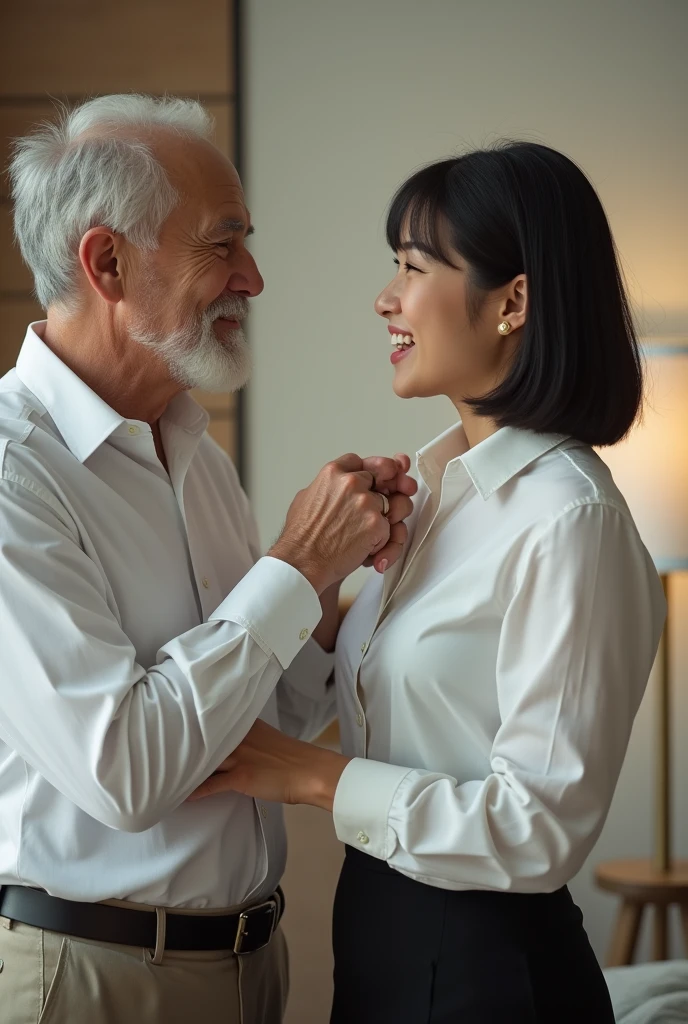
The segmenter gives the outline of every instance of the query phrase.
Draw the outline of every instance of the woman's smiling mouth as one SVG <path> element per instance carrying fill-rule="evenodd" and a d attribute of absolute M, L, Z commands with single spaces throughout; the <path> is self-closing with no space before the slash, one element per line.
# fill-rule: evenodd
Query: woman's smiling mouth
<path fill-rule="evenodd" d="M 391 336 L 391 344 L 396 347 L 396 351 L 391 354 L 391 362 L 395 364 L 405 357 L 411 350 L 415 344 L 411 333 L 388 324 L 388 330 Z"/>

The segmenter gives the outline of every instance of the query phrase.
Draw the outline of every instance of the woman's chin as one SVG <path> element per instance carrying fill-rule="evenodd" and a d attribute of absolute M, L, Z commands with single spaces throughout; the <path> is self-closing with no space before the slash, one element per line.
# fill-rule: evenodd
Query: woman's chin
<path fill-rule="evenodd" d="M 413 388 L 409 386 L 409 382 L 403 381 L 398 381 L 395 379 L 392 385 L 395 395 L 400 398 L 405 399 L 417 397 L 416 393 Z"/>
<path fill-rule="evenodd" d="M 397 397 L 404 398 L 411 398 L 417 396 L 417 389 L 414 385 L 414 378 L 416 375 L 412 372 L 412 368 L 404 360 L 396 364 L 392 383 L 393 390 Z"/>
<path fill-rule="evenodd" d="M 399 374 L 392 382 L 393 390 L 396 396 L 403 399 L 420 398 L 431 398 L 446 395 L 446 390 L 440 386 L 433 387 L 423 383 L 416 378 L 415 380 L 410 376 L 405 380 Z"/>
<path fill-rule="evenodd" d="M 438 393 L 434 390 L 429 391 L 423 382 L 418 373 L 411 372 L 411 367 L 406 368 L 402 363 L 394 374 L 392 385 L 394 393 L 399 397 L 405 399 L 427 397 Z"/>

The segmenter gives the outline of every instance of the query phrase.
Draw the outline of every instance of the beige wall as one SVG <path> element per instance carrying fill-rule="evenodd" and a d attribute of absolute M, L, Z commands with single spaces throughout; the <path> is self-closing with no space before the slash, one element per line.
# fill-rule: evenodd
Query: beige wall
<path fill-rule="evenodd" d="M 72 104 L 93 95 L 116 92 L 140 92 L 177 94 L 201 99 L 216 121 L 216 142 L 231 157 L 234 151 L 235 82 L 232 39 L 234 0 L 122 0 L 116 5 L 95 5 L 86 0 L 10 0 L 3 12 L 0 39 L 0 160 L 2 172 L 7 164 L 11 139 L 28 131 L 31 125 L 53 115 L 55 98 Z M 32 278 L 13 243 L 7 178 L 0 174 L 0 375 L 13 365 L 28 323 L 44 315 L 32 294 Z M 236 438 L 235 401 L 230 395 L 197 395 L 211 413 L 210 432 L 225 449 L 234 454 Z"/>
<path fill-rule="evenodd" d="M 257 0 L 249 6 L 247 61 L 248 196 L 257 228 L 253 247 L 266 280 L 266 292 L 255 304 L 251 332 L 257 366 L 249 394 L 250 490 L 266 542 L 278 532 L 290 497 L 329 459 L 345 451 L 414 451 L 450 422 L 453 410 L 443 401 L 402 402 L 391 393 L 387 335 L 372 312 L 372 299 L 393 271 L 383 237 L 383 210 L 396 185 L 420 163 L 506 135 L 541 140 L 572 155 L 590 174 L 606 206 L 644 323 L 654 334 L 686 332 L 688 323 L 688 200 L 685 187 L 688 146 L 685 128 L 688 6 L 680 0 L 557 0 L 483 0 L 479 3 L 457 0 L 348 0 L 344 2 Z M 649 698 L 642 708 L 609 822 L 594 853 L 573 887 L 600 955 L 608 938 L 615 900 L 592 889 L 591 868 L 601 858 L 649 853 L 652 815 L 652 710 Z M 688 778 L 687 732 L 688 706 L 688 578 L 676 585 L 677 642 L 674 657 L 681 695 L 674 718 L 675 733 L 684 736 L 674 763 L 677 777 Z M 677 847 L 688 857 L 688 808 L 677 792 Z M 300 852 L 312 872 L 330 848 L 315 844 Z"/>

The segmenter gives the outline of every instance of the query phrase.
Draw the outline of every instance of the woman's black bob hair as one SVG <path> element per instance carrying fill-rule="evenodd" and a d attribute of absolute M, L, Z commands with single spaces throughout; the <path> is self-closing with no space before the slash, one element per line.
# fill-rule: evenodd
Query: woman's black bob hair
<path fill-rule="evenodd" d="M 476 319 L 484 294 L 525 273 L 528 281 L 528 313 L 520 344 L 505 379 L 487 395 L 466 397 L 479 414 L 493 418 L 500 425 L 564 434 L 595 446 L 613 445 L 626 434 L 638 414 L 642 400 L 643 374 L 635 331 L 611 232 L 601 202 L 585 174 L 566 156 L 541 144 L 515 141 L 431 164 L 412 175 L 399 189 L 391 203 L 387 221 L 387 241 L 396 252 L 409 242 L 431 258 L 454 267 L 453 249 L 466 262 L 469 279 L 469 316 Z"/>

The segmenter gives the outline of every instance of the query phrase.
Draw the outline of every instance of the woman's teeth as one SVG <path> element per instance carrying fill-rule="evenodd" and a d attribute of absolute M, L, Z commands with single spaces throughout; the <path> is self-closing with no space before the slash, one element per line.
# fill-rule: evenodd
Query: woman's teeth
<path fill-rule="evenodd" d="M 412 346 L 414 342 L 412 337 L 408 335 L 392 334 L 391 337 L 391 344 L 397 347 L 399 351 Z"/>

